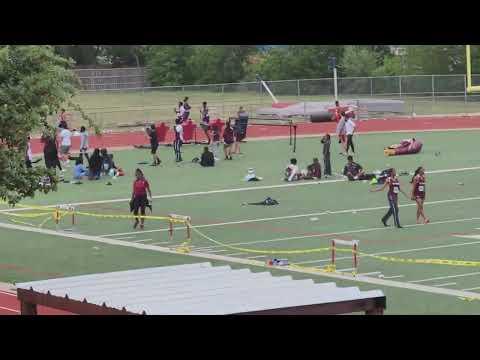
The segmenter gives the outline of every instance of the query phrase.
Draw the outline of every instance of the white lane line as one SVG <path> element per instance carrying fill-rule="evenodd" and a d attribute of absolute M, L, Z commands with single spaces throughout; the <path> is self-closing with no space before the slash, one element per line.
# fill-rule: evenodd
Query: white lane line
<path fill-rule="evenodd" d="M 453 244 L 433 246 L 427 247 L 407 249 L 391 251 L 387 251 L 374 253 L 369 255 L 374 256 L 381 255 L 394 254 L 414 252 L 419 251 L 447 248 L 463 246 L 480 244 L 480 241 L 474 241 L 476 242 L 457 243 Z M 326 259 L 315 260 L 309 261 L 299 262 L 295 264 L 301 265 L 310 264 L 321 262 L 327 262 L 332 260 L 328 258 Z M 351 261 L 351 256 L 342 257 L 336 258 L 336 261 L 341 260 L 346 260 L 350 259 Z M 365 257 L 369 257 L 364 255 L 359 255 L 358 258 Z"/>
<path fill-rule="evenodd" d="M 416 283 L 427 282 L 436 280 L 440 280 L 453 278 L 470 276 L 479 275 L 480 273 L 480 272 L 475 272 L 471 273 L 467 273 L 463 274 L 446 276 L 440 277 L 431 278 L 427 279 L 423 279 L 419 280 L 409 281 L 409 283 Z"/>
<path fill-rule="evenodd" d="M 204 252 L 214 254 L 216 253 L 225 252 L 227 252 L 231 250 L 221 249 L 219 250 L 209 250 Z"/>
<path fill-rule="evenodd" d="M 141 243 L 151 241 L 154 239 L 139 239 L 141 240 L 137 240 L 131 241 L 137 243 Z"/>
<path fill-rule="evenodd" d="M 158 199 L 173 198 L 191 196 L 236 192 L 247 191 L 251 191 L 271 189 L 292 187 L 305 186 L 342 182 L 346 182 L 346 179 L 333 179 L 331 180 L 327 180 L 308 182 L 292 183 L 276 185 L 256 186 L 237 188 L 226 189 L 194 192 L 173 194 L 157 195 L 153 196 L 154 199 Z M 41 205 L 50 208 L 59 205 L 70 205 L 74 206 L 89 205 L 110 203 L 127 202 L 131 200 L 131 198 L 126 198 L 120 199 L 103 200 L 87 202 L 82 202 L 67 204 Z M 464 168 L 445 169 L 437 170 L 432 170 L 425 172 L 428 174 L 434 174 L 458 172 L 476 170 L 480 170 L 480 167 L 466 167 Z M 6 209 L 0 210 L 0 212 L 7 212 L 33 210 L 30 208 L 17 208 L 15 209 Z"/>
<path fill-rule="evenodd" d="M 381 272 L 379 271 L 375 271 L 377 272 L 360 273 L 359 272 L 358 276 L 362 276 L 375 275 L 381 274 Z"/>
<path fill-rule="evenodd" d="M 262 255 L 258 256 L 252 256 L 246 258 L 248 259 L 253 259 L 264 258 L 267 256 L 265 255 Z"/>
<path fill-rule="evenodd" d="M 258 267 L 262 268 L 268 271 L 270 268 L 264 262 L 250 259 L 230 257 L 214 254 L 194 252 L 179 255 L 177 251 L 172 249 L 127 241 L 116 240 L 81 234 L 71 233 L 60 233 L 53 230 L 36 228 L 0 222 L 0 227 L 2 228 L 48 235 L 63 238 L 68 238 L 80 240 L 139 249 L 180 256 L 186 256 L 196 258 L 213 260 Z M 377 286 L 384 286 L 412 290 L 457 297 L 463 297 L 475 299 L 480 299 L 480 293 L 444 288 L 438 288 L 431 286 L 388 280 L 370 277 L 355 277 L 348 274 L 341 274 L 325 272 L 321 272 L 316 269 L 287 266 L 275 268 L 276 270 L 311 275 L 340 280 L 346 280 L 361 283 L 373 284 Z"/>
<path fill-rule="evenodd" d="M 438 284 L 432 286 L 439 287 L 452 286 L 458 284 L 454 282 L 450 282 L 452 283 Z"/>
<path fill-rule="evenodd" d="M 158 242 L 152 243 L 149 245 L 165 245 L 171 243 L 167 241 L 163 242 Z"/>
<path fill-rule="evenodd" d="M 342 269 L 336 270 L 339 272 L 348 272 L 356 269 L 354 268 L 345 268 L 347 269 Z"/>
<path fill-rule="evenodd" d="M 132 239 L 136 237 L 134 236 L 130 236 L 126 237 L 121 237 L 115 238 L 118 240 L 123 240 Z"/>
<path fill-rule="evenodd" d="M 261 218 L 251 219 L 236 221 L 197 225 L 193 226 L 198 229 L 205 228 L 252 223 L 282 220 L 301 218 L 314 216 L 331 215 L 358 212 L 364 212 L 388 209 L 388 206 L 380 206 L 378 207 L 352 209 L 329 211 L 325 211 L 314 213 L 281 216 L 277 217 Z M 434 205 L 467 201 L 473 201 L 480 200 L 480 197 L 468 197 L 470 198 L 453 199 L 425 202 L 425 205 Z M 127 235 L 138 233 L 139 232 L 124 232 L 126 233 L 121 233 L 98 235 L 102 237 L 107 237 Z M 144 231 L 141 233 L 165 232 L 169 230 L 169 228 L 163 228 Z M 417 205 L 413 203 L 411 204 L 405 204 L 399 205 L 400 208 L 407 207 L 413 207 Z M 413 224 L 411 225 L 406 225 L 403 227 L 427 226 L 423 224 Z M 175 230 L 183 230 L 187 227 L 179 227 Z M 441 222 L 432 222 L 427 225 L 437 224 Z M 383 226 L 374 229 L 384 229 Z M 334 234 L 340 234 L 339 232 Z M 476 219 L 480 219 L 480 218 L 473 218 Z"/>
<path fill-rule="evenodd" d="M 476 290 L 480 289 L 480 287 L 474 287 L 472 288 L 462 289 L 462 291 L 467 291 Z"/>
<path fill-rule="evenodd" d="M 401 278 L 405 277 L 405 275 L 396 275 L 392 276 L 385 276 L 382 278 L 386 279 L 390 279 Z"/>
<path fill-rule="evenodd" d="M 237 256 L 245 254 L 244 252 L 237 252 L 239 253 L 225 254 L 225 256 Z"/>
<path fill-rule="evenodd" d="M 17 295 L 14 293 L 7 292 L 3 291 L 0 290 L 0 294 L 5 295 L 16 297 Z"/>
<path fill-rule="evenodd" d="M 12 312 L 19 314 L 20 314 L 20 311 L 18 310 L 13 309 L 5 307 L 0 306 L 0 309 L 3 310 L 4 310 Z"/>

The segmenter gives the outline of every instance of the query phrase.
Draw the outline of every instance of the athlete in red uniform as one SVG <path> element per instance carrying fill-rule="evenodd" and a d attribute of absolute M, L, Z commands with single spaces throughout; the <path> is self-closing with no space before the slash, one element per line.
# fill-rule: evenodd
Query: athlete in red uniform
<path fill-rule="evenodd" d="M 135 173 L 136 179 L 133 184 L 132 198 L 134 215 L 136 216 L 134 226 L 135 229 L 138 226 L 139 222 L 138 212 L 141 211 L 140 226 L 141 230 L 144 228 L 145 212 L 146 207 L 148 204 L 147 192 L 151 199 L 152 195 L 148 181 L 145 178 L 143 173 L 140 169 L 136 169 Z"/>
<path fill-rule="evenodd" d="M 422 167 L 417 168 L 411 181 L 412 186 L 412 190 L 411 199 L 417 202 L 417 212 L 416 216 L 418 225 L 420 222 L 420 217 L 424 218 L 423 219 L 425 224 L 429 223 L 429 219 L 425 217 L 424 210 L 424 203 L 426 191 L 425 186 L 425 181 L 426 183 L 424 168 Z"/>
<path fill-rule="evenodd" d="M 400 183 L 396 175 L 396 170 L 392 168 L 390 176 L 386 180 L 382 187 L 374 190 L 369 190 L 372 192 L 383 191 L 388 185 L 388 190 L 387 197 L 389 204 L 389 209 L 388 211 L 381 220 L 384 226 L 388 226 L 387 223 L 388 220 L 393 214 L 395 226 L 398 228 L 402 228 L 399 221 L 398 212 L 399 214 L 398 205 L 398 193 L 401 192 L 404 196 L 408 198 L 407 194 L 400 188 Z"/>

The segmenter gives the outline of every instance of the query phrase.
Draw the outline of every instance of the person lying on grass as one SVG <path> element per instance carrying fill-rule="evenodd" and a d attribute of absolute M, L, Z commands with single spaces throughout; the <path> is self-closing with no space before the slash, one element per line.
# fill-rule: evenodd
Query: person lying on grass
<path fill-rule="evenodd" d="M 343 175 L 347 177 L 349 181 L 362 180 L 370 180 L 376 177 L 375 176 L 374 174 L 366 174 L 363 169 L 361 165 L 353 161 L 353 157 L 350 155 L 347 159 L 347 163 L 344 168 Z"/>

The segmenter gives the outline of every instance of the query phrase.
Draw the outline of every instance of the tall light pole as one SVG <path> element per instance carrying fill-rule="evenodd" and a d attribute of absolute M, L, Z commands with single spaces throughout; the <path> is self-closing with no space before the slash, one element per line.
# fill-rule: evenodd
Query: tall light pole
<path fill-rule="evenodd" d="M 335 101 L 338 101 L 338 79 L 337 74 L 336 57 L 329 57 L 329 70 L 333 70 L 334 86 L 334 93 Z"/>

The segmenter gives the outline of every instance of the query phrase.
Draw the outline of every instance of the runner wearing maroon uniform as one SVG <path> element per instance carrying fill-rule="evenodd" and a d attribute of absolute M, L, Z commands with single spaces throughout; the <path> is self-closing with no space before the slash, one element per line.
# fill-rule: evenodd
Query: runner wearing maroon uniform
<path fill-rule="evenodd" d="M 387 222 L 393 214 L 395 226 L 398 228 L 403 228 L 401 227 L 398 215 L 399 214 L 398 205 L 398 193 L 401 192 L 404 196 L 408 198 L 406 194 L 400 187 L 400 183 L 396 175 L 396 170 L 392 168 L 390 176 L 386 180 L 382 187 L 374 190 L 369 190 L 372 192 L 383 191 L 388 185 L 388 190 L 387 197 L 389 204 L 389 209 L 388 211 L 381 220 L 384 226 L 388 226 Z"/>
<path fill-rule="evenodd" d="M 423 219 L 425 224 L 429 223 L 429 219 L 425 217 L 424 210 L 424 206 L 423 208 L 425 197 L 426 192 L 425 185 L 426 180 L 425 177 L 424 168 L 422 167 L 417 168 L 411 181 L 412 187 L 412 197 L 411 195 L 412 200 L 416 201 L 417 205 L 417 215 L 416 213 L 417 225 L 420 221 L 420 217 L 424 218 Z"/>
<path fill-rule="evenodd" d="M 223 135 L 224 141 L 224 147 L 225 159 L 228 160 L 232 160 L 232 148 L 235 141 L 234 136 L 234 132 L 231 126 L 231 123 L 229 119 L 226 123 Z"/>
<path fill-rule="evenodd" d="M 143 173 L 140 169 L 136 169 L 135 175 L 136 179 L 133 184 L 132 198 L 133 208 L 133 212 L 136 218 L 134 224 L 134 228 L 137 228 L 139 221 L 138 212 L 141 211 L 140 225 L 140 229 L 144 229 L 144 222 L 145 210 L 148 204 L 147 192 L 151 199 L 152 197 L 150 187 L 148 181 L 144 177 Z"/>

